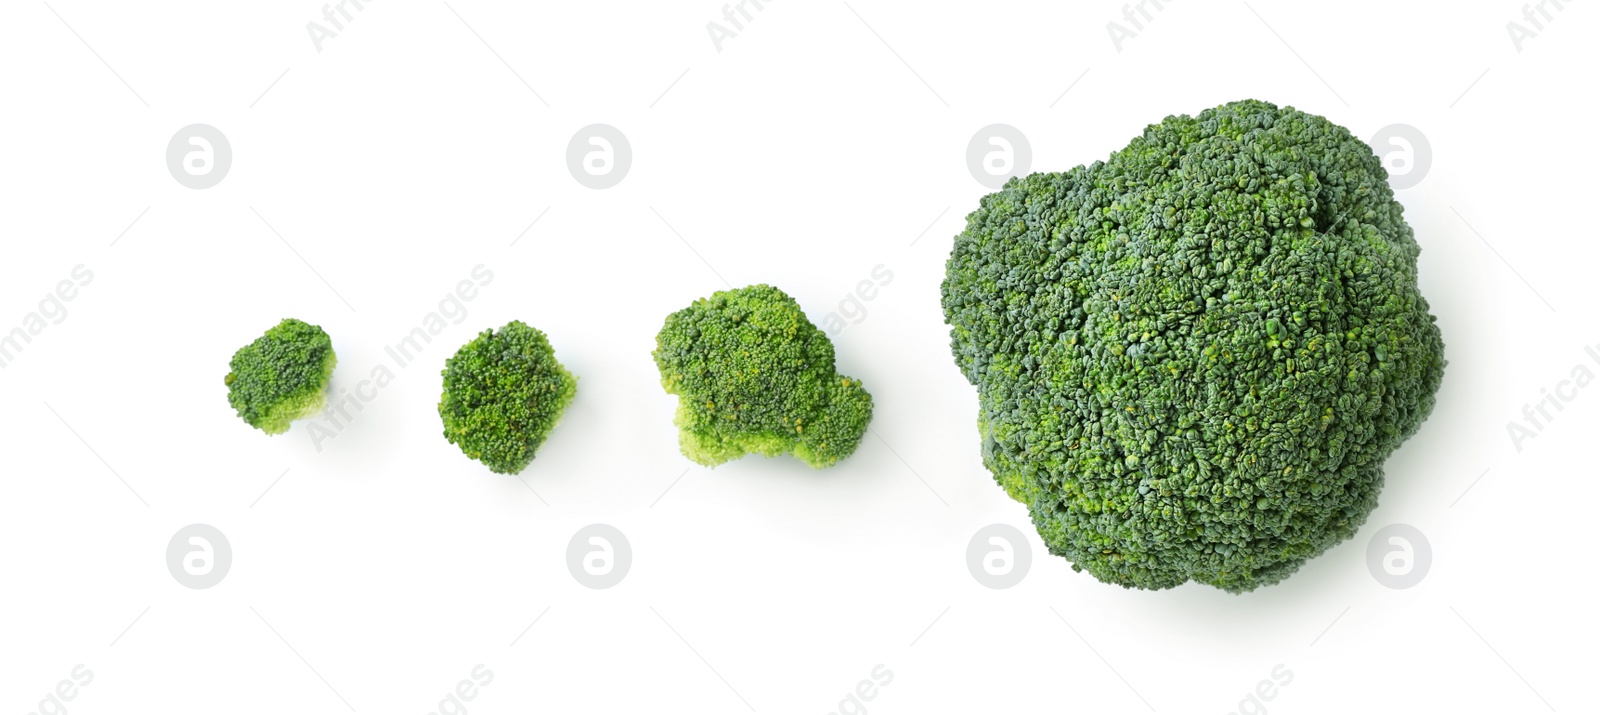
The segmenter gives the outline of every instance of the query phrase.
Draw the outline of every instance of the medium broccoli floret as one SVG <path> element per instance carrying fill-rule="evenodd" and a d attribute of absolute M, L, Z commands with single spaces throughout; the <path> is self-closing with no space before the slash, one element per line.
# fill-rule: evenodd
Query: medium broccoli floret
<path fill-rule="evenodd" d="M 516 474 L 524 470 L 576 394 L 576 378 L 559 363 L 544 332 L 514 320 L 497 331 L 485 330 L 449 358 L 443 371 L 443 394 L 438 407 L 447 440 L 456 445 L 469 457 L 485 464 L 493 473 Z"/>
<path fill-rule="evenodd" d="M 834 348 L 827 336 L 810 322 L 794 299 L 768 284 L 717 293 L 667 317 L 653 354 L 666 392 L 681 397 L 675 419 L 684 456 L 710 467 L 753 453 L 771 457 L 788 452 L 814 468 L 824 468 L 851 454 L 858 446 L 871 419 L 872 400 L 859 381 L 836 373 Z"/>
<path fill-rule="evenodd" d="M 1049 550 L 1104 582 L 1149 589 L 1171 588 L 1191 580 L 1238 593 L 1278 582 L 1316 555 L 1353 535 L 1377 503 L 1384 461 L 1430 414 L 1445 365 L 1441 335 L 1417 286 L 1417 245 L 1378 159 L 1363 142 L 1324 118 L 1258 101 L 1243 101 L 1157 123 L 1102 163 L 1014 179 L 981 201 L 954 245 L 941 291 L 956 363 L 979 392 L 983 460 L 1009 494 L 1026 505 Z"/>
<path fill-rule="evenodd" d="M 230 371 L 225 378 L 229 402 L 246 423 L 268 434 L 280 434 L 286 432 L 294 420 L 310 417 L 321 411 L 325 403 L 326 390 L 337 360 L 329 336 L 322 328 L 294 319 L 284 319 L 258 339 L 238 350 L 230 360 Z"/>

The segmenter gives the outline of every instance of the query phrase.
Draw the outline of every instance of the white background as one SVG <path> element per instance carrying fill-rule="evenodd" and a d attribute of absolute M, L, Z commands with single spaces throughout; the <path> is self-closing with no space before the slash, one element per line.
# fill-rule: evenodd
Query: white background
<path fill-rule="evenodd" d="M 1600 339 L 1594 283 L 1594 5 L 1571 2 L 1517 51 L 1505 25 L 1522 19 L 1522 2 L 1170 2 L 1117 50 L 1105 26 L 1123 18 L 1122 2 L 950 4 L 774 0 L 718 51 L 706 32 L 721 2 L 502 3 L 374 0 L 317 52 L 305 24 L 322 20 L 321 2 L 150 4 L 59 0 L 7 2 L 0 28 L 4 121 L 0 332 L 12 329 L 79 263 L 95 278 L 0 375 L 0 568 L 7 578 L 0 618 L 0 710 L 30 713 L 80 663 L 95 675 L 65 706 L 71 713 L 428 713 L 480 663 L 496 675 L 465 708 L 472 713 L 559 712 L 830 713 L 880 663 L 895 675 L 864 707 L 870 713 L 995 712 L 1230 713 L 1281 663 L 1294 680 L 1243 712 L 1577 712 L 1591 701 L 1594 460 L 1600 389 L 1581 389 L 1539 436 L 1514 447 L 1506 426 L 1573 370 Z M 1363 531 L 1278 585 L 1238 596 L 1198 585 L 1147 593 L 1102 584 L 1044 552 L 1021 505 L 1008 499 L 979 463 L 975 393 L 952 365 L 937 294 L 951 238 L 986 191 L 965 167 L 965 147 L 979 127 L 1005 122 L 1030 137 L 1034 170 L 1061 170 L 1106 156 L 1152 121 L 1254 97 L 1325 115 L 1365 138 L 1397 122 L 1421 129 L 1433 147 L 1429 175 L 1399 195 L 1421 246 L 1420 282 L 1443 331 L 1449 363 L 1433 417 L 1387 464 L 1388 485 Z M 818 472 L 789 459 L 749 458 L 708 471 L 682 459 L 650 351 L 664 315 L 729 284 L 778 284 L 820 321 L 881 263 L 894 277 L 837 340 L 839 370 L 862 379 L 878 404 L 872 433 L 850 460 Z M 335 389 L 353 389 L 480 262 L 495 278 L 449 327 L 320 452 L 302 423 L 278 438 L 249 429 L 228 408 L 222 378 L 232 352 L 287 315 L 326 327 L 340 356 Z M 515 319 L 543 328 L 580 382 L 576 401 L 522 478 L 491 474 L 442 439 L 436 411 L 443 360 L 477 331 Z M 573 132 L 596 121 L 620 128 L 634 148 L 632 173 L 608 191 L 580 187 L 563 158 Z M 168 175 L 164 148 L 180 126 L 209 123 L 230 138 L 234 164 L 219 186 L 193 191 Z M 611 590 L 585 589 L 566 570 L 567 540 L 590 523 L 613 524 L 632 542 L 633 570 Z M 233 546 L 232 571 L 207 591 L 179 586 L 163 562 L 168 539 L 192 522 L 217 526 Z M 1368 573 L 1367 541 L 1390 523 L 1415 525 L 1432 544 L 1433 568 L 1416 588 L 1390 590 Z M 981 587 L 964 564 L 968 539 L 993 522 L 1028 533 L 1033 569 L 1008 591 Z"/>

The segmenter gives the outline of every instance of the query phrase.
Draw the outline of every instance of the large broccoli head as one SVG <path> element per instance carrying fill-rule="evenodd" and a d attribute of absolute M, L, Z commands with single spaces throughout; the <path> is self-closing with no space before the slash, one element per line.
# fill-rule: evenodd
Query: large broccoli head
<path fill-rule="evenodd" d="M 1280 581 L 1309 559 L 1352 535 L 1377 503 L 1384 461 L 1429 415 L 1445 364 L 1440 334 L 1416 283 L 1418 247 L 1373 152 L 1345 129 L 1316 116 L 1258 101 L 1243 101 L 1157 123 L 1103 163 L 1010 180 L 1001 191 L 984 197 L 955 242 L 941 294 L 956 363 L 979 391 L 983 461 L 1010 495 L 1025 504 L 1049 549 L 1104 582 L 1158 590 L 1194 580 L 1237 593 Z"/>
<path fill-rule="evenodd" d="M 775 456 L 788 452 L 814 468 L 826 467 L 851 454 L 859 445 L 871 418 L 872 400 L 859 381 L 836 373 L 834 348 L 829 338 L 809 321 L 795 300 L 780 290 L 763 284 L 717 293 L 669 316 L 658 336 L 654 355 L 665 390 L 680 397 L 675 423 L 679 428 L 682 454 L 701 465 L 714 466 L 750 453 Z"/>
<path fill-rule="evenodd" d="M 336 358 L 329 335 L 321 328 L 295 319 L 284 319 L 259 338 L 235 352 L 230 362 L 230 371 L 225 378 L 229 402 L 242 420 L 268 434 L 280 434 L 286 432 L 294 420 L 310 417 L 321 411 L 325 403 L 326 390 L 336 363 Z"/>
<path fill-rule="evenodd" d="M 444 425 L 444 436 L 471 458 L 479 461 L 496 473 L 517 474 L 529 464 L 576 394 L 576 378 L 559 363 L 544 332 L 514 320 L 497 331 L 485 330 L 447 360 L 443 374 L 443 393 L 438 409 Z"/>

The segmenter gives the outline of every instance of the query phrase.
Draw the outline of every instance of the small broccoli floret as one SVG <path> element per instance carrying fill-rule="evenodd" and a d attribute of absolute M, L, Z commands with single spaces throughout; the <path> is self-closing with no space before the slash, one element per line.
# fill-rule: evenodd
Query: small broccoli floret
<path fill-rule="evenodd" d="M 954 243 L 941 293 L 956 364 L 979 391 L 983 462 L 1009 494 L 1026 505 L 1048 549 L 1104 582 L 1149 589 L 1171 588 L 1192 580 L 1238 593 L 1281 581 L 1308 560 L 1353 535 L 1376 505 L 1386 459 L 1428 416 L 1446 364 L 1439 330 L 1417 285 L 1417 245 L 1379 160 L 1363 142 L 1324 118 L 1258 101 L 1243 101 L 1157 123 L 1102 163 L 1014 179 L 982 201 Z"/>
<path fill-rule="evenodd" d="M 285 319 L 254 341 L 236 352 L 230 362 L 230 371 L 225 378 L 230 404 L 246 423 L 268 434 L 286 433 L 293 421 L 318 414 L 325 404 L 326 390 L 337 360 L 329 336 L 322 328 L 294 319 Z"/>
<path fill-rule="evenodd" d="M 446 439 L 459 447 L 469 457 L 485 464 L 493 473 L 516 474 L 525 469 L 576 394 L 576 378 L 559 363 L 544 332 L 514 320 L 497 331 L 485 330 L 450 357 L 443 372 L 443 393 L 439 406 Z"/>
<path fill-rule="evenodd" d="M 772 457 L 788 452 L 814 468 L 825 468 L 850 455 L 858 446 L 871 419 L 872 400 L 859 381 L 835 373 L 834 348 L 829 338 L 809 321 L 797 303 L 780 290 L 763 284 L 717 293 L 669 316 L 657 337 L 658 345 L 653 354 L 666 392 L 681 397 L 674 422 L 679 428 L 682 454 L 701 465 L 714 466 L 751 453 Z"/>

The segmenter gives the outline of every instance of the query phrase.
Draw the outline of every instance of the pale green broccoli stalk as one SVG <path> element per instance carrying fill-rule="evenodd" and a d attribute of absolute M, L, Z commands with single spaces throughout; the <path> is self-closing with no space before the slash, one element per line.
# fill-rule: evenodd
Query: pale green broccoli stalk
<path fill-rule="evenodd" d="M 833 345 L 826 335 L 809 321 L 797 303 L 780 290 L 765 284 L 717 293 L 669 316 L 657 337 L 657 348 L 653 353 L 666 392 L 681 397 L 674 423 L 679 427 L 681 452 L 695 462 L 710 467 L 753 453 L 770 457 L 790 453 L 815 469 L 830 466 L 854 452 L 868 427 L 874 405 L 859 381 L 836 373 Z"/>
<path fill-rule="evenodd" d="M 1258 101 L 1243 101 L 1157 123 L 1102 163 L 1014 179 L 984 199 L 954 243 L 941 293 L 956 363 L 979 393 L 983 461 L 1010 495 L 1027 505 L 1048 549 L 1104 582 L 1149 589 L 1172 588 L 1191 580 L 1238 593 L 1277 582 L 1323 551 L 1352 536 L 1377 504 L 1385 460 L 1430 414 L 1445 365 L 1441 335 L 1417 284 L 1418 245 L 1373 150 L 1345 129 L 1316 116 Z"/>
<path fill-rule="evenodd" d="M 293 421 L 317 415 L 324 407 L 327 387 L 337 360 L 330 338 L 322 328 L 294 319 L 285 319 L 254 341 L 235 352 L 230 362 L 230 371 L 225 378 L 229 402 L 242 420 L 268 434 L 280 434 L 287 431 Z"/>
<path fill-rule="evenodd" d="M 449 358 L 443 371 L 443 393 L 438 407 L 447 440 L 497 474 L 517 474 L 527 467 L 576 394 L 576 377 L 562 366 L 544 332 L 514 320 L 497 331 L 485 330 Z"/>

